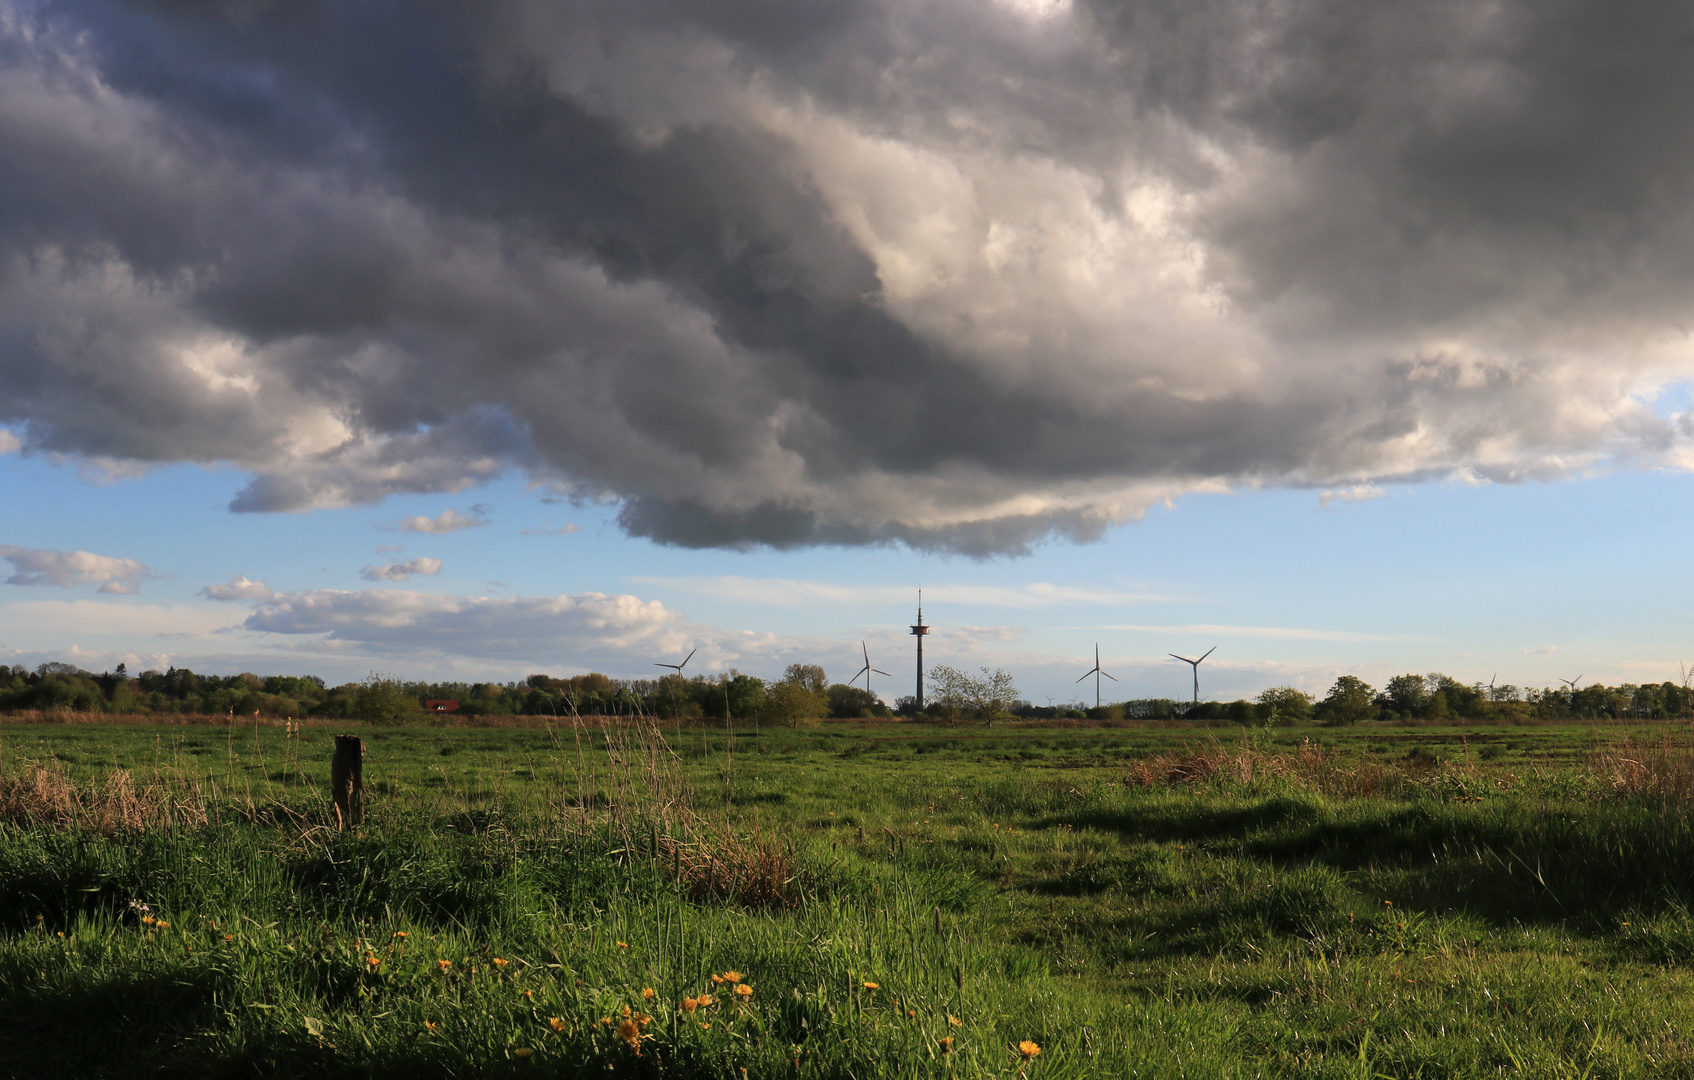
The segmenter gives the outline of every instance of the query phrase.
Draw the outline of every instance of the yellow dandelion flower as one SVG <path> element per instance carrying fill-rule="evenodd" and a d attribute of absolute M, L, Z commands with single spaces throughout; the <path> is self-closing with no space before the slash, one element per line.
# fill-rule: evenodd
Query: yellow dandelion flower
<path fill-rule="evenodd" d="M 647 1001 L 652 1001 L 656 997 L 656 993 L 654 989 L 650 987 L 644 987 L 641 993 L 642 998 Z"/>
<path fill-rule="evenodd" d="M 946 1018 L 948 1025 L 957 1027 L 962 1025 L 962 1021 L 952 1014 L 948 1014 Z"/>
<path fill-rule="evenodd" d="M 953 1051 L 955 1039 L 951 1036 L 945 1036 L 938 1040 L 939 1047 L 944 1055 L 950 1055 Z"/>
<path fill-rule="evenodd" d="M 639 1052 L 639 1045 L 642 1035 L 639 1025 L 632 1020 L 626 1019 L 619 1024 L 615 1033 L 617 1038 L 631 1048 Z"/>
<path fill-rule="evenodd" d="M 621 949 L 626 949 L 630 946 L 627 943 L 620 940 L 616 941 L 616 945 Z"/>
<path fill-rule="evenodd" d="M 732 984 L 741 982 L 743 976 L 739 972 L 733 971 L 725 971 L 723 975 L 724 980 Z"/>
<path fill-rule="evenodd" d="M 436 962 L 437 971 L 443 972 L 447 971 L 451 966 L 452 962 L 446 959 L 438 959 Z"/>
<path fill-rule="evenodd" d="M 520 1059 L 528 1059 L 534 1052 L 532 1048 L 516 1048 L 513 1052 L 516 1057 Z"/>
<path fill-rule="evenodd" d="M 711 1024 L 707 1022 L 703 1022 L 699 1024 L 700 1030 L 710 1030 Z"/>
<path fill-rule="evenodd" d="M 698 1001 L 692 997 L 684 997 L 680 1003 L 680 1008 L 685 1014 L 694 1012 L 698 1007 Z"/>
<path fill-rule="evenodd" d="M 711 977 L 712 982 L 716 985 L 721 985 L 725 980 L 723 976 L 716 974 L 712 974 Z"/>
<path fill-rule="evenodd" d="M 396 931 L 391 936 L 392 939 L 405 939 L 409 936 L 407 931 Z"/>
<path fill-rule="evenodd" d="M 565 1026 L 564 1021 L 558 1017 L 551 1017 L 548 1021 L 550 1027 L 553 1032 L 558 1033 L 563 1031 Z"/>
<path fill-rule="evenodd" d="M 231 943 L 235 940 L 233 934 L 226 934 L 222 936 L 222 941 L 227 944 L 227 943 Z"/>
<path fill-rule="evenodd" d="M 365 961 L 370 968 L 374 969 L 378 967 L 382 961 L 381 958 L 375 955 L 368 955 Z"/>
<path fill-rule="evenodd" d="M 603 1025 L 610 1026 L 612 1022 L 612 1017 L 602 1017 L 599 1022 Z"/>
<path fill-rule="evenodd" d="M 533 1003 L 533 991 L 529 990 L 525 990 L 522 994 L 525 998 L 529 1000 Z"/>
<path fill-rule="evenodd" d="M 736 986 L 735 992 L 741 999 L 745 1000 L 751 997 L 753 993 L 753 988 L 747 984 L 743 983 Z"/>
<path fill-rule="evenodd" d="M 627 1018 L 631 1015 L 632 1011 L 631 1007 L 625 1004 L 620 1015 Z"/>
<path fill-rule="evenodd" d="M 432 1033 L 438 1030 L 438 1025 L 433 1022 L 425 1021 L 424 1026 L 425 1030 Z"/>
<path fill-rule="evenodd" d="M 508 966 L 509 961 L 499 957 L 493 957 L 492 962 L 496 967 L 501 968 Z"/>
<path fill-rule="evenodd" d="M 1029 1060 L 1042 1053 L 1042 1048 L 1036 1043 L 1030 1040 L 1022 1040 L 1018 1045 L 1017 1049 L 1024 1060 Z"/>
<path fill-rule="evenodd" d="M 880 987 L 878 983 L 870 981 L 866 981 L 862 983 L 863 989 L 874 991 L 880 989 Z"/>
<path fill-rule="evenodd" d="M 152 915 L 145 915 L 141 917 L 140 921 L 142 925 L 152 927 L 157 921 Z"/>
<path fill-rule="evenodd" d="M 169 929 L 171 924 L 167 921 L 163 920 L 157 920 L 155 924 L 156 928 L 163 930 L 164 929 Z"/>

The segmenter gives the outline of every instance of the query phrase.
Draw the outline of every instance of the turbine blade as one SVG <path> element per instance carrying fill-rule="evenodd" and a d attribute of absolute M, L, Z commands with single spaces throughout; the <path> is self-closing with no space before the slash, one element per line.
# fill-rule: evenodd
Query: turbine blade
<path fill-rule="evenodd" d="M 1118 681 L 1115 677 L 1103 671 L 1099 673 L 1105 676 L 1104 677 L 1113 681 Z"/>
<path fill-rule="evenodd" d="M 1094 674 L 1094 671 L 1090 670 L 1076 680 L 1076 682 L 1080 682 L 1090 676 Z"/>
<path fill-rule="evenodd" d="M 887 677 L 891 674 L 880 669 L 876 669 L 872 668 L 871 671 L 875 673 L 883 674 Z"/>
<path fill-rule="evenodd" d="M 1202 661 L 1218 648 L 1215 644 L 1211 649 L 1207 650 L 1207 651 L 1196 663 Z"/>

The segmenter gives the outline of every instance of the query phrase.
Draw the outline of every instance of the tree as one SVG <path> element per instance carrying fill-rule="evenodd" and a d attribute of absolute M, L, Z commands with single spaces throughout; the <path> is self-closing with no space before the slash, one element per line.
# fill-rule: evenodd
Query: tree
<path fill-rule="evenodd" d="M 989 723 L 1007 712 L 1021 698 L 1011 675 L 1002 669 L 980 668 L 981 675 L 971 675 L 945 665 L 935 665 L 928 673 L 930 684 L 934 688 L 936 704 L 957 709 Z"/>
<path fill-rule="evenodd" d="M 1321 719 L 1333 725 L 1353 724 L 1374 718 L 1377 710 L 1374 688 L 1352 675 L 1344 675 L 1339 677 L 1318 709 Z"/>
<path fill-rule="evenodd" d="M 767 688 L 764 703 L 764 715 L 773 722 L 791 727 L 813 726 L 829 711 L 829 699 L 822 694 L 814 692 L 803 683 L 793 679 L 785 679 Z"/>
<path fill-rule="evenodd" d="M 826 695 L 828 691 L 828 681 L 824 670 L 820 665 L 795 663 L 788 666 L 785 672 L 784 681 L 795 683 L 816 694 Z"/>
<path fill-rule="evenodd" d="M 1311 697 L 1300 690 L 1290 687 L 1275 687 L 1264 690 L 1259 696 L 1260 718 L 1274 726 L 1289 724 L 1310 719 L 1314 707 Z"/>
<path fill-rule="evenodd" d="M 1421 715 L 1428 703 L 1428 695 L 1425 688 L 1425 679 L 1422 675 L 1406 674 L 1390 678 L 1386 684 L 1385 693 L 1392 710 L 1407 717 Z"/>
<path fill-rule="evenodd" d="M 371 672 L 359 686 L 354 697 L 353 706 L 356 717 L 375 722 L 398 722 L 411 719 L 421 714 L 421 704 L 417 698 L 408 693 L 399 680 L 383 673 Z"/>
<path fill-rule="evenodd" d="M 865 716 L 886 715 L 887 710 L 878 697 L 863 688 L 847 684 L 835 684 L 830 687 L 827 694 L 831 717 L 847 719 Z"/>

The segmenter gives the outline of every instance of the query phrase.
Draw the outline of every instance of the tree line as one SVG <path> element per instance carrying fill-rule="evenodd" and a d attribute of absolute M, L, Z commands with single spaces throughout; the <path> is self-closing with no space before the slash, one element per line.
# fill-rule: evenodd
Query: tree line
<path fill-rule="evenodd" d="M 1035 706 L 1021 696 L 1010 673 L 985 667 L 973 673 L 938 664 L 925 673 L 929 691 L 922 709 L 911 695 L 898 699 L 893 710 L 862 687 L 831 682 L 817 664 L 790 664 L 781 679 L 770 681 L 733 671 L 719 676 L 669 674 L 657 679 L 618 679 L 595 673 L 559 678 L 537 673 L 520 682 L 408 681 L 381 674 L 333 687 L 317 676 L 202 675 L 183 667 L 130 675 L 123 664 L 99 675 L 65 663 L 49 662 L 32 669 L 0 665 L 0 711 L 47 710 L 133 714 L 346 718 L 396 722 L 422 717 L 426 699 L 450 699 L 459 703 L 458 715 L 645 716 L 718 722 L 730 719 L 802 726 L 828 718 L 909 717 L 945 722 L 1046 718 L 1225 720 L 1249 724 L 1470 721 L 1514 723 L 1541 720 L 1639 720 L 1694 718 L 1694 690 L 1685 682 L 1534 688 L 1461 682 L 1442 673 L 1393 676 L 1380 690 L 1352 675 L 1341 675 L 1321 699 L 1291 687 L 1271 687 L 1249 701 L 1188 703 L 1169 699 L 1135 699 L 1087 709 L 1068 706 Z"/>

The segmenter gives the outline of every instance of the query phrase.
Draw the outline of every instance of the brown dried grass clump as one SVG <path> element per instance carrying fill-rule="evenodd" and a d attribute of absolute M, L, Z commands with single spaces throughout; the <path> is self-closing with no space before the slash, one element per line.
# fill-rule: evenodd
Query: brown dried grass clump
<path fill-rule="evenodd" d="M 1589 751 L 1586 765 L 1593 777 L 1617 794 L 1681 808 L 1694 804 L 1694 742 L 1667 734 L 1656 740 L 1628 736 Z"/>
<path fill-rule="evenodd" d="M 35 762 L 22 774 L 0 778 L 0 821 L 18 825 L 85 829 L 105 835 L 161 829 L 199 827 L 207 823 L 206 801 L 197 781 L 156 778 L 137 787 L 129 770 L 116 769 L 103 784 L 79 785 L 63 772 Z"/>
<path fill-rule="evenodd" d="M 1403 771 L 1375 760 L 1354 756 L 1345 756 L 1307 741 L 1291 751 L 1267 752 L 1243 745 L 1232 749 L 1213 741 L 1202 747 L 1143 758 L 1130 765 L 1128 783 L 1140 786 L 1166 786 L 1217 783 L 1250 787 L 1273 783 L 1288 783 L 1335 797 L 1363 797 L 1401 790 L 1409 780 Z"/>
<path fill-rule="evenodd" d="M 688 897 L 695 902 L 736 903 L 755 908 L 790 908 L 800 905 L 806 893 L 791 845 L 755 824 L 749 833 L 737 833 L 726 823 L 716 826 L 696 821 L 685 839 L 662 838 L 659 845 L 662 860 Z"/>

